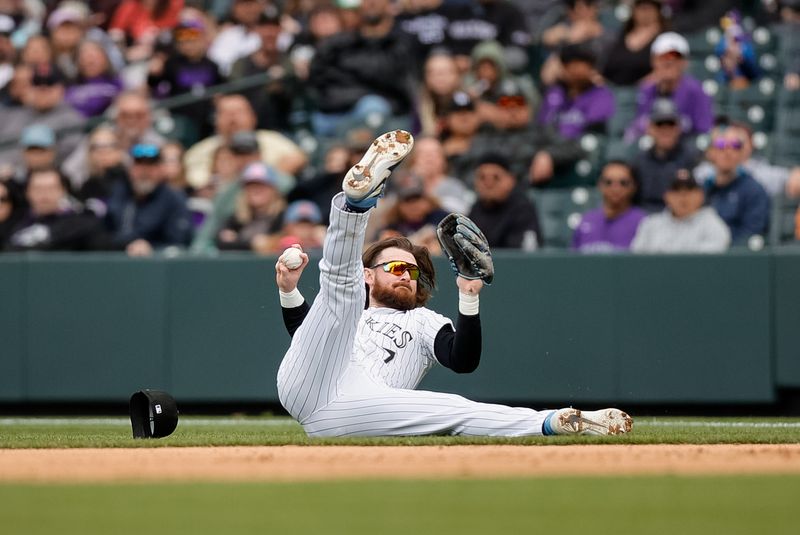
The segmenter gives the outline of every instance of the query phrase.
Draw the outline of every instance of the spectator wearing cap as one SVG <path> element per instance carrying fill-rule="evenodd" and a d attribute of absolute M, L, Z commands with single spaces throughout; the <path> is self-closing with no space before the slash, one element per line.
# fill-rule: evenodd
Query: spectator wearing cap
<path fill-rule="evenodd" d="M 416 42 L 413 37 L 403 32 L 395 25 L 392 2 L 388 0 L 371 0 L 359 6 L 360 24 L 356 31 L 337 34 L 321 43 L 310 65 L 309 83 L 317 111 L 312 113 L 312 126 L 316 135 L 329 138 L 336 136 L 351 125 L 368 123 L 374 126 L 391 116 L 406 116 L 411 113 L 418 70 Z"/>
<path fill-rule="evenodd" d="M 45 125 L 39 124 L 35 124 L 25 128 L 20 138 L 20 145 L 22 149 L 22 156 L 23 162 L 16 175 L 15 179 L 22 184 L 26 182 L 28 177 L 31 172 L 40 170 L 56 168 L 56 139 L 55 134 L 51 128 Z"/>
<path fill-rule="evenodd" d="M 664 206 L 664 194 L 674 177 L 678 169 L 691 169 L 701 160 L 702 155 L 693 142 L 681 133 L 680 116 L 673 101 L 666 98 L 658 98 L 654 103 L 650 113 L 647 133 L 653 140 L 652 146 L 637 153 L 632 162 L 634 170 L 640 181 L 640 199 L 643 208 L 650 212 L 660 211 Z"/>
<path fill-rule="evenodd" d="M 157 52 L 149 62 L 147 84 L 158 97 L 171 97 L 188 93 L 202 93 L 208 88 L 221 83 L 225 80 L 216 63 L 207 56 L 210 36 L 205 22 L 198 16 L 180 21 L 173 31 L 174 50 L 169 53 Z M 198 101 L 173 108 L 172 113 L 186 119 L 195 126 L 200 138 L 210 134 L 209 109 L 206 101 Z"/>
<path fill-rule="evenodd" d="M 447 214 L 441 207 L 436 199 L 427 194 L 423 181 L 418 177 L 412 174 L 406 174 L 393 183 L 395 184 L 393 195 L 394 203 L 383 216 L 383 228 L 378 235 L 378 239 L 402 236 L 407 238 L 416 244 L 429 247 L 432 253 L 440 252 L 436 236 L 436 227 Z"/>
<path fill-rule="evenodd" d="M 613 94 L 607 87 L 595 84 L 595 57 L 591 51 L 579 45 L 573 45 L 564 48 L 560 54 L 563 72 L 560 82 L 548 88 L 537 121 L 541 128 L 537 142 L 538 149 L 530 165 L 529 173 L 532 184 L 539 185 L 551 181 L 559 170 L 572 165 L 585 154 L 576 141 L 583 135 L 590 132 L 605 133 L 607 121 L 614 115 L 615 105 Z"/>
<path fill-rule="evenodd" d="M 664 194 L 665 210 L 647 216 L 639 226 L 631 247 L 632 251 L 638 253 L 715 253 L 727 251 L 731 241 L 731 234 L 726 224 L 712 207 L 704 205 L 704 193 L 688 169 L 679 169 Z"/>
<path fill-rule="evenodd" d="M 281 228 L 283 213 L 286 207 L 286 202 L 277 187 L 277 179 L 273 169 L 263 163 L 255 162 L 245 168 L 240 178 L 241 191 L 238 197 L 234 214 L 229 217 L 217 234 L 216 245 L 219 250 L 250 250 L 264 254 L 274 253 L 279 238 L 278 234 Z"/>
<path fill-rule="evenodd" d="M 647 213 L 633 205 L 638 186 L 635 174 L 631 166 L 622 161 L 610 161 L 604 166 L 598 181 L 598 188 L 602 196 L 602 206 L 584 213 L 573 235 L 572 249 L 584 253 L 610 253 L 628 250 L 640 224 Z"/>
<path fill-rule="evenodd" d="M 7 240 L 6 250 L 15 251 L 39 250 L 44 251 L 78 251 L 102 248 L 106 241 L 102 222 L 91 213 L 77 211 L 69 199 L 66 180 L 55 169 L 42 169 L 31 172 L 25 190 L 29 208 L 26 214 L 15 226 Z"/>
<path fill-rule="evenodd" d="M 79 46 L 77 52 L 77 76 L 75 82 L 67 86 L 65 100 L 74 108 L 86 117 L 94 117 L 102 114 L 122 91 L 123 87 L 122 81 L 116 74 L 103 47 L 95 41 L 85 40 Z"/>
<path fill-rule="evenodd" d="M 738 133 L 743 142 L 741 158 L 743 160 L 741 167 L 754 178 L 765 190 L 772 197 L 783 194 L 788 197 L 800 197 L 800 166 L 794 166 L 790 168 L 771 164 L 764 156 L 757 156 L 753 154 L 753 149 L 752 131 L 747 124 L 730 120 L 727 124 L 727 129 Z M 714 168 L 710 161 L 702 161 L 694 170 L 695 177 L 703 183 L 714 176 Z"/>
<path fill-rule="evenodd" d="M 713 122 L 711 99 L 704 91 L 700 82 L 686 71 L 688 67 L 689 45 L 684 37 L 674 32 L 667 32 L 658 36 L 651 47 L 651 59 L 653 70 L 647 81 L 639 88 L 637 116 L 626 131 L 625 137 L 628 142 L 635 142 L 646 130 L 649 116 L 656 98 L 669 98 L 673 100 L 681 116 L 681 126 L 684 133 L 694 135 L 705 133 L 711 129 Z"/>
<path fill-rule="evenodd" d="M 500 155 L 487 154 L 478 163 L 475 169 L 474 188 L 478 196 L 468 216 L 484 232 L 491 247 L 533 250 L 541 245 L 541 234 L 537 211 L 525 193 L 518 187 L 517 178 L 511 171 L 509 161 Z"/>
<path fill-rule="evenodd" d="M 214 38 L 208 52 L 208 57 L 218 65 L 223 75 L 227 76 L 231 74 L 231 68 L 237 60 L 254 52 L 260 47 L 261 43 L 260 35 L 256 30 L 257 25 L 264 19 L 274 20 L 279 26 L 279 19 L 277 9 L 265 0 L 232 0 L 228 19 Z"/>
<path fill-rule="evenodd" d="M 59 165 L 78 145 L 82 137 L 81 130 L 85 123 L 85 119 L 63 100 L 65 90 L 62 76 L 52 65 L 37 66 L 32 78 L 31 85 L 22 96 L 24 106 L 13 108 L 0 108 L 0 142 L 19 139 L 24 129 L 31 124 L 40 124 L 50 127 L 56 134 L 56 160 Z M 13 147 L 0 153 L 0 161 L 12 162 L 15 166 L 21 164 L 21 154 Z"/>
<path fill-rule="evenodd" d="M 280 233 L 281 237 L 278 241 L 278 246 L 274 252 L 279 253 L 294 244 L 299 244 L 305 252 L 321 249 L 327 229 L 322 223 L 322 214 L 320 209 L 314 202 L 307 200 L 297 200 L 288 205 L 283 216 L 283 223 Z"/>
<path fill-rule="evenodd" d="M 465 78 L 464 83 L 470 96 L 475 100 L 477 110 L 481 121 L 497 130 L 517 130 L 526 128 L 530 122 L 532 113 L 538 106 L 539 96 L 529 77 L 515 76 L 509 72 L 503 52 L 503 48 L 498 41 L 483 41 L 472 50 L 472 70 Z"/>
<path fill-rule="evenodd" d="M 452 101 L 444 118 L 444 126 L 440 136 L 447 160 L 449 172 L 457 178 L 466 182 L 470 173 L 474 171 L 476 163 L 474 152 L 477 147 L 476 140 L 480 126 L 480 120 L 471 97 L 465 91 L 458 91 L 453 96 Z"/>
<path fill-rule="evenodd" d="M 160 32 L 172 30 L 178 23 L 179 14 L 184 5 L 184 0 L 158 0 L 154 2 L 141 0 L 123 0 L 114 13 L 109 26 L 109 33 L 116 42 L 130 44 L 127 51 L 127 57 L 130 62 L 139 61 L 149 58 L 152 54 Z"/>
<path fill-rule="evenodd" d="M 111 192 L 106 219 L 108 228 L 113 234 L 112 242 L 115 247 L 122 248 L 131 256 L 148 256 L 158 249 L 170 246 L 187 246 L 191 238 L 191 222 L 184 195 L 170 188 L 166 183 L 166 178 L 161 165 L 161 152 L 159 146 L 146 144 L 138 144 L 133 146 L 130 152 L 132 162 L 129 181 L 115 184 Z"/>
<path fill-rule="evenodd" d="M 659 34 L 665 31 L 667 24 L 663 2 L 659 0 L 635 0 L 630 16 L 614 40 L 604 52 L 602 57 L 607 58 L 602 69 L 602 74 L 608 82 L 620 86 L 632 86 L 640 82 L 651 70 L 651 64 L 650 51 L 653 43 Z"/>
<path fill-rule="evenodd" d="M 189 148 L 184 157 L 188 183 L 195 189 L 203 188 L 209 185 L 211 177 L 210 171 L 214 153 L 219 146 L 229 144 L 233 135 L 238 132 L 255 132 L 261 157 L 261 161 L 270 165 L 285 175 L 280 178 L 280 190 L 285 195 L 294 185 L 294 178 L 307 163 L 307 156 L 298 145 L 284 135 L 276 131 L 262 129 L 256 130 L 257 118 L 251 105 L 243 95 L 237 94 L 222 95 L 215 100 L 215 134 L 200 141 Z"/>
<path fill-rule="evenodd" d="M 256 113 L 257 119 L 257 128 L 273 130 L 285 133 L 290 132 L 292 127 L 289 117 L 294 99 L 300 95 L 303 89 L 295 76 L 292 64 L 288 57 L 279 47 L 278 40 L 281 34 L 280 18 L 277 14 L 269 11 L 260 13 L 252 28 L 252 34 L 256 37 L 258 45 L 249 54 L 240 56 L 232 66 L 231 77 L 237 79 L 265 73 L 270 77 L 265 83 L 243 91 L 243 95 L 247 98 Z"/>
<path fill-rule="evenodd" d="M 16 50 L 11 40 L 11 36 L 15 29 L 16 24 L 12 18 L 4 14 L 0 14 L 0 91 L 4 88 L 13 77 L 14 71 L 14 63 L 16 56 Z"/>
<path fill-rule="evenodd" d="M 69 0 L 60 3 L 56 9 L 51 12 L 47 20 L 47 25 L 54 62 L 64 76 L 67 82 L 72 82 L 79 77 L 78 52 L 79 45 L 85 40 L 89 40 L 99 44 L 115 70 L 124 67 L 124 60 L 120 51 L 106 33 L 94 24 L 86 2 Z"/>
<path fill-rule="evenodd" d="M 751 237 L 756 236 L 763 237 L 768 229 L 770 213 L 770 200 L 765 190 L 742 166 L 744 155 L 744 136 L 735 129 L 719 127 L 712 131 L 711 142 L 705 156 L 714 168 L 714 173 L 704 184 L 708 203 L 713 207 L 728 226 L 731 232 L 732 245 L 748 245 Z"/>

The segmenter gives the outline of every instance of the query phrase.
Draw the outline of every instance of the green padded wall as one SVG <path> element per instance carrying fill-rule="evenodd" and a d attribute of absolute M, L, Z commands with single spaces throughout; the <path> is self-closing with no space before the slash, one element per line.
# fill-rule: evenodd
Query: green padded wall
<path fill-rule="evenodd" d="M 26 356 L 23 312 L 25 304 L 24 263 L 18 258 L 0 256 L 0 401 L 15 401 L 21 399 L 25 393 L 24 383 L 25 377 L 25 360 Z"/>
<path fill-rule="evenodd" d="M 133 391 L 143 388 L 167 388 L 169 384 L 164 358 L 168 331 L 166 323 L 166 265 L 163 261 L 133 260 L 122 257 L 59 257 L 35 256 L 28 262 L 26 279 L 27 307 L 24 317 L 27 353 L 27 395 L 29 400 L 114 400 L 127 399 Z"/>
<path fill-rule="evenodd" d="M 510 252 L 496 252 L 497 278 L 481 296 L 484 345 L 482 364 L 474 374 L 458 375 L 443 369 L 434 370 L 421 387 L 460 393 L 478 399 L 521 403 L 640 402 L 752 403 L 774 401 L 777 386 L 800 386 L 800 329 L 800 255 L 796 252 L 751 254 L 734 252 L 723 256 L 575 256 L 560 252 L 530 257 Z M 5 255 L 0 258 L 0 334 L 3 343 L 0 364 L 0 401 L 120 401 L 141 387 L 164 388 L 183 401 L 276 401 L 275 374 L 290 340 L 284 330 L 274 280 L 274 259 L 239 255 L 202 259 L 186 257 L 131 260 L 119 255 Z M 439 289 L 430 307 L 451 317 L 457 314 L 457 290 L 448 264 L 438 258 Z M 301 282 L 301 291 L 311 301 L 319 286 L 315 258 Z"/>
<path fill-rule="evenodd" d="M 564 403 L 587 401 L 684 402 L 766 402 L 774 399 L 770 346 L 769 256 L 732 254 L 712 257 L 583 256 L 556 254 L 525 261 L 510 253 L 496 255 L 496 282 L 481 295 L 484 350 L 480 370 L 469 376 L 458 376 L 446 370 L 436 370 L 422 383 L 424 388 L 455 391 L 481 399 L 502 399 L 517 403 L 560 400 Z"/>
<path fill-rule="evenodd" d="M 774 283 L 775 317 L 774 315 L 776 376 L 778 386 L 800 388 L 800 254 L 777 254 L 774 259 L 775 264 Z"/>

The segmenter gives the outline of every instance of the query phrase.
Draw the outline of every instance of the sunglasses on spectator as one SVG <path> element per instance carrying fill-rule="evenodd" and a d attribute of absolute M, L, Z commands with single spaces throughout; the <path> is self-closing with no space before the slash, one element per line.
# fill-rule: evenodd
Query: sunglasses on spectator
<path fill-rule="evenodd" d="M 504 108 L 513 107 L 521 107 L 527 105 L 524 96 L 520 95 L 511 95 L 509 96 L 501 96 L 498 100 L 497 105 Z"/>
<path fill-rule="evenodd" d="M 669 120 L 666 120 L 662 121 L 657 121 L 653 123 L 656 127 L 674 127 L 678 125 L 677 121 Z"/>
<path fill-rule="evenodd" d="M 407 271 L 412 281 L 413 280 L 419 280 L 420 271 L 419 267 L 413 264 L 402 261 L 389 261 L 370 267 L 373 269 L 382 267 L 384 271 L 398 277 L 402 276 Z"/>
<path fill-rule="evenodd" d="M 3 195 L 1 196 L 0 197 L 0 203 L 5 203 L 10 202 L 10 197 L 7 195 Z"/>
<path fill-rule="evenodd" d="M 606 186 L 618 185 L 625 188 L 629 187 L 633 184 L 631 179 L 616 179 L 609 177 L 601 177 L 600 181 L 601 185 Z"/>
<path fill-rule="evenodd" d="M 741 150 L 743 146 L 743 142 L 738 139 L 727 140 L 723 138 L 719 138 L 713 141 L 712 146 L 717 149 L 726 149 Z"/>

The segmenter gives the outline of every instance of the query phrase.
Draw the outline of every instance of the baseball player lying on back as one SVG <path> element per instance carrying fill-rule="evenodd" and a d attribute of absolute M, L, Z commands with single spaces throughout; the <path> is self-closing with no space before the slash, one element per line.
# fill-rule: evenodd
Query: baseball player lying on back
<path fill-rule="evenodd" d="M 286 253 L 275 265 L 284 321 L 293 340 L 278 370 L 277 383 L 280 401 L 310 436 L 450 435 L 515 436 L 563 434 L 620 434 L 630 431 L 633 419 L 618 409 L 585 411 L 569 408 L 542 411 L 475 402 L 453 394 L 414 390 L 430 368 L 438 363 L 462 374 L 475 371 L 482 353 L 478 295 L 493 273 L 489 251 L 479 230 L 466 217 L 452 215 L 439 229 L 440 241 L 458 272 L 459 312 L 455 327 L 449 319 L 425 307 L 434 286 L 434 270 L 428 251 L 400 237 L 381 241 L 362 251 L 369 213 L 383 192 L 386 179 L 413 147 L 413 137 L 401 129 L 378 137 L 360 160 L 345 176 L 342 192 L 333 199 L 328 230 L 320 263 L 320 291 L 310 308 L 296 287 L 309 256 L 300 251 L 300 266 L 290 270 L 283 261 L 297 253 Z"/>

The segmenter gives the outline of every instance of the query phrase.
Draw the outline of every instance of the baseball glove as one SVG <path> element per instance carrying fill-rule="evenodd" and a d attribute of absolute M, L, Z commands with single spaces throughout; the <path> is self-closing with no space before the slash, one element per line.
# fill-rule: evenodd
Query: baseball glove
<path fill-rule="evenodd" d="M 466 216 L 451 213 L 442 220 L 437 227 L 437 237 L 444 253 L 446 254 L 455 273 L 463 278 L 472 280 L 481 279 L 487 284 L 491 284 L 494 274 L 494 267 L 487 239 L 479 228 Z"/>

